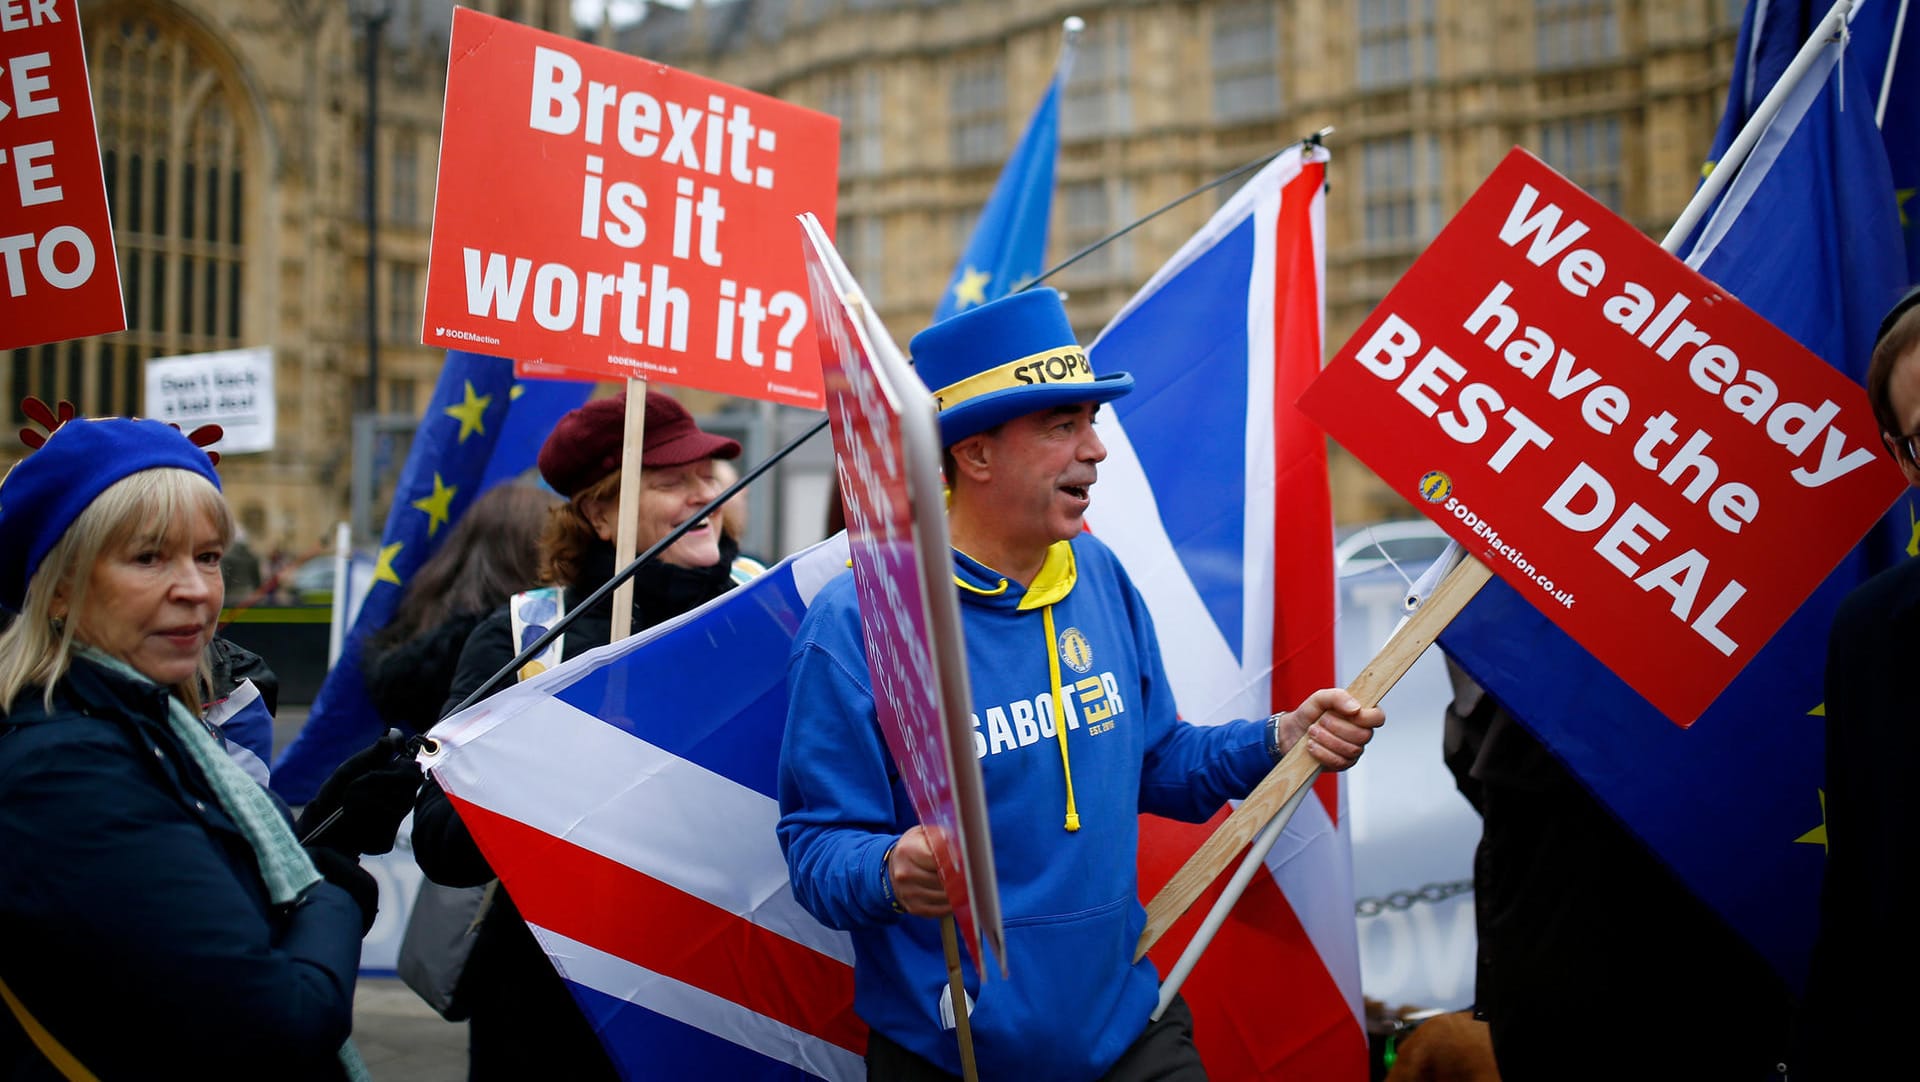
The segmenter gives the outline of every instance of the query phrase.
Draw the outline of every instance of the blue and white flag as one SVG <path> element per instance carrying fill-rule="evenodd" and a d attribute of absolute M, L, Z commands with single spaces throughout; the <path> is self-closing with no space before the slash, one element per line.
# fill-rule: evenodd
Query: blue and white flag
<path fill-rule="evenodd" d="M 1059 142 L 1061 99 L 1071 66 L 1073 39 L 1070 31 L 1054 74 L 1014 152 L 1004 166 L 967 246 L 935 310 L 934 322 L 1014 291 L 1039 275 L 1043 268 Z"/>
<path fill-rule="evenodd" d="M 1911 554 L 1917 510 L 1909 495 L 1824 583 L 1695 725 L 1683 730 L 1671 724 L 1498 579 L 1487 586 L 1441 638 L 1448 652 L 1547 744 L 1603 802 L 1798 990 L 1805 980 L 1815 930 L 1825 851 L 1822 679 L 1827 631 L 1836 605 L 1849 589 L 1902 554 Z M 1684 254 L 1690 264 L 1855 380 L 1863 379 L 1878 321 L 1909 281 L 1912 253 L 1902 209 L 1907 196 L 1889 163 L 1920 148 L 1914 93 L 1896 90 L 1882 130 L 1875 124 L 1898 3 L 1867 0 L 1857 11 L 1844 49 L 1831 43 L 1791 96 Z M 1728 113 L 1745 120 L 1800 43 L 1783 28 L 1812 26 L 1823 12 L 1776 0 L 1755 0 L 1743 24 L 1741 58 Z M 1920 76 L 1920 50 L 1905 43 L 1894 86 Z M 1740 126 L 1729 121 L 1712 156 L 1716 161 Z"/>
<path fill-rule="evenodd" d="M 328 673 L 299 735 L 280 755 L 272 771 L 272 788 L 291 804 L 305 803 L 343 759 L 372 743 L 388 725 L 368 696 L 359 660 L 363 645 L 391 619 L 410 576 L 433 555 L 455 521 L 488 486 L 515 477 L 531 466 L 542 442 L 562 414 L 584 402 L 592 384 L 566 381 L 518 381 L 510 360 L 450 350 L 396 488 L 382 539 L 370 591 L 344 643 L 339 660 Z M 435 719 L 390 719 L 424 725 Z"/>

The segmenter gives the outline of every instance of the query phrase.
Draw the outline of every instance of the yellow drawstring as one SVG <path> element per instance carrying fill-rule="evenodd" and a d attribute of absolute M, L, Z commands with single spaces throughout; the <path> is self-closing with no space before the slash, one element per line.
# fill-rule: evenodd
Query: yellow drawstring
<path fill-rule="evenodd" d="M 1059 650 L 1052 613 L 1053 604 L 1067 596 L 1076 582 L 1077 574 L 1070 541 L 1059 541 L 1050 546 L 1039 570 L 1018 603 L 1018 610 L 1042 609 L 1056 734 L 1060 749 L 1066 793 L 1065 830 L 1076 833 L 1080 828 L 1072 781 L 1067 735 L 1067 703 L 1065 699 L 1060 672 Z M 1009 590 L 1009 581 L 1002 577 L 995 589 L 975 587 L 956 574 L 953 579 L 960 589 L 984 597 L 1000 596 Z"/>
<path fill-rule="evenodd" d="M 1052 613 L 1053 606 L 1049 604 L 1043 610 L 1043 623 L 1046 637 L 1054 720 L 1062 760 L 1066 794 L 1065 830 L 1076 833 L 1080 828 L 1080 819 L 1077 812 L 1068 749 L 1066 713 L 1068 708 L 1063 695 L 1059 658 Z"/>

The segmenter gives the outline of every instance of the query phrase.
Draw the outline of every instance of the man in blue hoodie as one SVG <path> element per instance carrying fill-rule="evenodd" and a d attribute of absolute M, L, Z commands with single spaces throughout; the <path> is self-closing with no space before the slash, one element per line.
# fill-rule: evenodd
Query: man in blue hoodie
<path fill-rule="evenodd" d="M 1198 822 L 1251 789 L 1302 735 L 1319 763 L 1336 771 L 1351 766 L 1385 715 L 1336 688 L 1315 692 L 1298 709 L 1269 718 L 1199 728 L 1178 719 L 1147 607 L 1118 561 L 1081 523 L 1105 448 L 1092 426 L 1099 405 L 1132 390 L 1127 373 L 1095 377 L 1054 290 L 1032 289 L 966 311 L 921 332 L 910 344 L 919 373 L 936 394 L 950 490 L 949 522 L 974 706 L 974 752 L 981 762 L 1003 913 L 1009 979 L 980 983 L 970 964 L 963 967 L 979 1076 L 1069 1080 L 1203 1077 L 1184 1003 L 1149 1025 L 1159 981 L 1150 961 L 1130 961 L 1145 919 L 1136 881 L 1137 814 L 1147 812 Z M 856 1010 L 872 1029 L 866 1063 L 873 1079 L 945 1079 L 961 1069 L 937 920 L 951 911 L 934 858 L 877 723 L 852 576 L 845 573 L 820 591 L 801 626 L 789 664 L 789 721 L 781 752 L 779 834 L 799 902 L 825 924 L 851 932 L 855 946 Z"/>

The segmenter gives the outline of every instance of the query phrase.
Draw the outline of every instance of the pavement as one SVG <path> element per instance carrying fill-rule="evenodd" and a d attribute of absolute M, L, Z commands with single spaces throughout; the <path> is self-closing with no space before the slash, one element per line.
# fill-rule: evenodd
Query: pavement
<path fill-rule="evenodd" d="M 398 978 L 361 978 L 357 986 L 354 1008 L 353 1040 L 375 1082 L 462 1082 L 467 1076 L 467 1024 L 446 1022 Z"/>

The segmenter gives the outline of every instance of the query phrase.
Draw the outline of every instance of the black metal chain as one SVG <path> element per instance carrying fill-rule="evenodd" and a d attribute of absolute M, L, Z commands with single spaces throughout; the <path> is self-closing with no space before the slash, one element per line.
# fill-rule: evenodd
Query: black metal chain
<path fill-rule="evenodd" d="M 1378 916 L 1387 911 L 1405 911 L 1417 904 L 1436 904 L 1473 891 L 1472 880 L 1459 880 L 1445 883 L 1429 883 L 1415 890 L 1399 890 L 1390 893 L 1383 898 L 1359 898 L 1355 904 L 1355 915 L 1362 918 Z"/>

